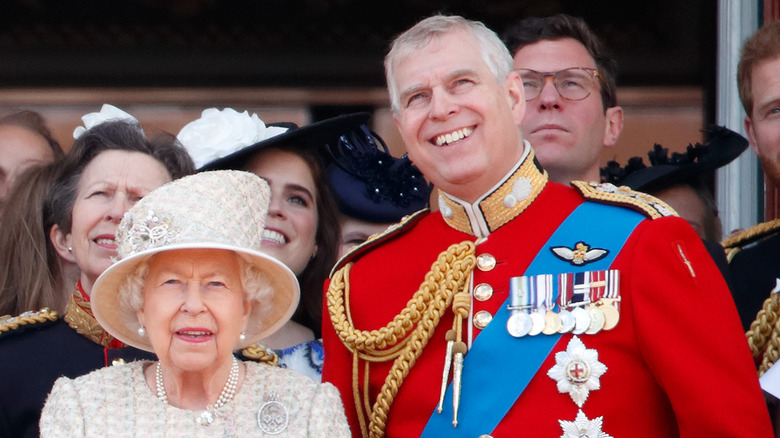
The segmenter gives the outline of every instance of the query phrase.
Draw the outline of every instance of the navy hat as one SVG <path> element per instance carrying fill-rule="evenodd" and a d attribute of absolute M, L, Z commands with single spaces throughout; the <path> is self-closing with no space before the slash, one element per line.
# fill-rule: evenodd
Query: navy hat
<path fill-rule="evenodd" d="M 335 144 L 331 144 L 329 150 L 332 160 L 326 169 L 328 180 L 341 212 L 348 216 L 368 222 L 379 223 L 397 222 L 404 216 L 415 212 L 427 206 L 431 189 L 421 172 L 414 166 L 406 155 L 400 158 L 391 157 L 383 140 L 363 125 L 341 136 Z"/>
<path fill-rule="evenodd" d="M 705 144 L 688 145 L 685 153 L 673 153 L 669 158 L 667 149 L 655 144 L 652 150 L 647 153 L 651 166 L 646 166 L 641 157 L 633 157 L 629 159 L 625 167 L 620 167 L 619 163 L 612 161 L 608 162 L 606 167 L 601 168 L 601 175 L 605 182 L 612 183 L 619 186 L 627 186 L 634 190 L 649 192 L 657 191 L 679 183 L 702 177 L 708 173 L 729 163 L 739 156 L 748 146 L 748 140 L 739 134 L 724 127 L 718 126 L 712 126 L 705 131 L 707 138 Z"/>
<path fill-rule="evenodd" d="M 355 113 L 335 117 L 313 123 L 300 127 L 293 123 L 271 123 L 267 126 L 286 128 L 286 131 L 240 149 L 223 157 L 216 159 L 205 164 L 198 169 L 199 171 L 241 169 L 252 156 L 263 149 L 276 146 L 293 145 L 303 148 L 308 148 L 317 154 L 325 145 L 335 143 L 340 135 L 367 122 L 371 114 L 366 113 Z"/>

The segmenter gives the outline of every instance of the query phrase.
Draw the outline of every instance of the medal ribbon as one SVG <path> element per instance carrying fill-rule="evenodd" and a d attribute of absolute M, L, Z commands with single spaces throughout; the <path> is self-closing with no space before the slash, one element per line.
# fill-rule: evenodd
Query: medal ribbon
<path fill-rule="evenodd" d="M 508 334 L 506 324 L 511 311 L 506 308 L 511 304 L 512 294 L 500 307 L 490 324 L 479 334 L 465 358 L 461 383 L 461 401 L 458 416 L 458 427 L 452 427 L 452 384 L 448 386 L 441 415 L 437 413 L 435 407 L 421 436 L 425 438 L 456 437 L 471 438 L 491 433 L 515 403 L 561 337 L 560 334 L 514 338 Z M 608 269 L 637 225 L 645 218 L 642 214 L 629 209 L 603 204 L 584 202 L 571 213 L 551 236 L 528 267 L 523 276 L 569 272 L 586 272 L 593 269 Z M 555 257 L 549 247 L 570 246 L 579 241 L 583 241 L 601 248 L 609 249 L 607 256 L 590 264 L 574 266 Z M 489 395 L 477 399 L 478 394 Z"/>
<path fill-rule="evenodd" d="M 573 307 L 580 307 L 590 303 L 590 294 L 591 290 L 590 285 L 590 272 L 586 272 L 573 273 L 574 279 L 573 294 L 570 303 Z"/>
<path fill-rule="evenodd" d="M 552 311 L 554 304 L 553 276 L 549 274 L 543 275 L 544 287 L 545 294 L 544 295 L 544 310 L 548 311 Z"/>

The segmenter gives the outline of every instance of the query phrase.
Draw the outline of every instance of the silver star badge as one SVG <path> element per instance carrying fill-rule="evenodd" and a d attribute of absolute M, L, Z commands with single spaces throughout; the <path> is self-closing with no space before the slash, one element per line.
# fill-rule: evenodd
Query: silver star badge
<path fill-rule="evenodd" d="M 561 438 L 612 438 L 609 434 L 602 432 L 603 417 L 598 417 L 590 421 L 580 409 L 574 422 L 569 421 L 559 420 L 561 426 L 563 431 Z"/>
<path fill-rule="evenodd" d="M 560 393 L 569 393 L 573 401 L 581 408 L 591 391 L 600 389 L 600 376 L 606 372 L 607 368 L 604 364 L 598 361 L 598 352 L 594 349 L 587 349 L 578 337 L 574 336 L 569 342 L 565 351 L 555 353 L 556 364 L 548 371 L 547 375 L 557 382 L 557 387 Z"/>

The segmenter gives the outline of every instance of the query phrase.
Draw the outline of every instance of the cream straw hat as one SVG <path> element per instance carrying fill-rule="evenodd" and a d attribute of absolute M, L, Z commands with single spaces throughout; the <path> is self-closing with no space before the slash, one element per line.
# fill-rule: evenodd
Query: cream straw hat
<path fill-rule="evenodd" d="M 300 295 L 298 282 L 293 272 L 278 260 L 260 251 L 262 234 L 270 200 L 270 189 L 264 180 L 248 172 L 222 170 L 199 173 L 176 180 L 154 190 L 133 206 L 124 216 L 116 232 L 117 261 L 100 276 L 93 287 L 91 299 L 94 316 L 104 329 L 124 343 L 148 351 L 153 351 L 149 338 L 138 334 L 139 323 L 134 311 L 121 305 L 120 287 L 139 265 L 153 255 L 165 251 L 180 249 L 221 249 L 233 251 L 263 273 L 272 290 L 271 298 L 263 303 L 253 302 L 245 338 L 236 348 L 244 348 L 270 335 L 288 321 L 297 307 Z"/>

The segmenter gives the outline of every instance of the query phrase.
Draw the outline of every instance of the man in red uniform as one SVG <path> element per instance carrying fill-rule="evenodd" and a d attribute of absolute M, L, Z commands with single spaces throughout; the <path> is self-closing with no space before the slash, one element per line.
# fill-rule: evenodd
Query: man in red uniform
<path fill-rule="evenodd" d="M 523 83 L 512 67 L 512 57 L 496 35 L 481 24 L 457 17 L 434 17 L 424 20 L 397 38 L 385 61 L 386 73 L 395 120 L 413 161 L 439 190 L 439 212 L 421 212 L 354 250 L 335 268 L 329 283 L 326 302 L 332 325 L 322 328 L 326 353 L 322 378 L 340 388 L 354 436 L 391 437 L 633 437 L 771 437 L 771 429 L 746 342 L 726 286 L 694 231 L 681 219 L 669 216 L 668 206 L 655 198 L 605 185 L 575 183 L 569 187 L 549 181 L 519 129 L 525 110 Z M 598 80 L 570 83 L 581 94 L 598 93 Z"/>

